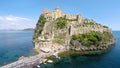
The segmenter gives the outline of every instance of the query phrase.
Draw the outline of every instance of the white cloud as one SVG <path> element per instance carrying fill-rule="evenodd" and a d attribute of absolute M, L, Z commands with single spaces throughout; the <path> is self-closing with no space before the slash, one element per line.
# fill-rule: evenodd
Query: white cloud
<path fill-rule="evenodd" d="M 4 17 L 0 16 L 0 20 L 3 20 L 3 18 Z"/>
<path fill-rule="evenodd" d="M 7 15 L 9 16 L 0 16 L 0 20 L 4 21 L 13 22 L 26 21 L 30 21 L 30 19 L 29 18 L 19 17 L 11 15 Z"/>
<path fill-rule="evenodd" d="M 35 26 L 35 22 L 36 24 L 35 20 L 34 20 L 27 18 L 21 17 L 10 15 L 6 16 L 0 16 L 0 27 L 1 25 L 0 29 L 19 29 L 30 28 L 34 28 Z"/>
<path fill-rule="evenodd" d="M 9 16 L 5 18 L 8 22 L 9 21 L 16 22 L 25 20 L 23 21 L 29 21 L 31 19 L 19 17 L 11 16 Z"/>

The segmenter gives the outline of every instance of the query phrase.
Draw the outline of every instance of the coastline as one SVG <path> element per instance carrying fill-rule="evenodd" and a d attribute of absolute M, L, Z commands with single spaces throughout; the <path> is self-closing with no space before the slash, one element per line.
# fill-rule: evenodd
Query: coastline
<path fill-rule="evenodd" d="M 109 44 L 109 46 L 103 49 L 100 49 L 98 50 L 98 49 L 97 50 L 92 49 L 92 50 L 83 50 L 81 51 L 81 50 L 71 50 L 71 49 L 69 49 L 65 51 L 58 52 L 57 55 L 58 57 L 64 57 L 64 58 L 67 58 L 68 56 L 82 56 L 83 54 L 84 56 L 94 56 L 94 55 L 101 55 L 104 54 L 110 51 L 114 46 L 115 45 L 115 42 L 111 44 Z M 52 59 L 48 59 L 48 60 L 52 60 Z M 54 55 L 53 56 L 54 56 Z M 50 58 L 50 57 L 49 57 Z M 54 59 L 53 60 L 54 60 Z"/>
<path fill-rule="evenodd" d="M 5 65 L 1 67 L 0 68 L 12 68 L 10 67 L 15 68 L 20 68 L 25 67 L 32 68 L 38 65 L 45 63 L 45 65 L 48 60 L 49 60 L 53 61 L 51 63 L 54 61 L 51 59 L 46 59 L 46 57 L 49 57 L 53 55 L 57 57 L 66 57 L 74 55 L 75 56 L 80 55 L 78 56 L 83 55 L 100 55 L 107 52 L 114 46 L 115 42 L 114 42 L 109 45 L 110 46 L 104 49 L 100 50 L 95 51 L 97 50 L 89 51 L 84 50 L 86 51 L 76 51 L 68 49 L 66 49 L 64 48 L 59 51 L 47 53 L 41 53 L 37 55 L 33 56 L 26 57 L 22 58 L 19 60 L 15 62 Z"/>
<path fill-rule="evenodd" d="M 60 51 L 56 53 L 58 54 L 54 55 L 50 55 L 45 57 L 45 59 L 47 59 L 44 63 L 40 63 L 39 65 L 49 63 L 53 63 L 60 62 L 61 58 L 66 58 L 72 56 L 91 56 L 102 55 L 109 52 L 114 46 L 115 44 L 115 42 L 111 44 L 107 47 L 103 49 L 97 50 L 92 50 L 91 52 L 91 50 L 77 51 L 68 49 L 64 51 Z M 48 62 L 49 60 L 53 62 Z M 35 66 L 36 66 L 36 65 L 35 64 Z"/>

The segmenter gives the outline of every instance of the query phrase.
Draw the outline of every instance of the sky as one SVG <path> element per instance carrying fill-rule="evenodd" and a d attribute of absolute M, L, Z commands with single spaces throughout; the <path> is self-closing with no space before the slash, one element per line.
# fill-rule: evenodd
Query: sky
<path fill-rule="evenodd" d="M 48 9 L 49 10 L 54 10 L 56 7 L 60 7 L 61 10 L 66 13 L 73 14 L 78 14 L 82 15 L 82 16 L 87 18 L 92 19 L 97 22 L 104 25 L 108 26 L 114 30 L 120 30 L 120 0 L 0 0 L 0 29 L 18 29 L 31 28 L 35 28 L 36 24 L 41 13 L 44 8 Z"/>

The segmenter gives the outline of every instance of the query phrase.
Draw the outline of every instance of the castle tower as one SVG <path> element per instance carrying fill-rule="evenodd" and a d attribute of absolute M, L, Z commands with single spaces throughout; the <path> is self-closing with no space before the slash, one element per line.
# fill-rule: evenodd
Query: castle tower
<path fill-rule="evenodd" d="M 81 23 L 82 23 L 83 19 L 81 15 L 77 15 L 78 22 Z"/>
<path fill-rule="evenodd" d="M 55 10 L 57 11 L 61 11 L 59 7 L 56 7 Z"/>
<path fill-rule="evenodd" d="M 56 6 L 55 11 L 56 18 L 62 17 L 63 14 L 59 7 L 57 7 Z"/>
<path fill-rule="evenodd" d="M 49 12 L 47 9 L 43 9 L 42 14 L 45 14 Z"/>

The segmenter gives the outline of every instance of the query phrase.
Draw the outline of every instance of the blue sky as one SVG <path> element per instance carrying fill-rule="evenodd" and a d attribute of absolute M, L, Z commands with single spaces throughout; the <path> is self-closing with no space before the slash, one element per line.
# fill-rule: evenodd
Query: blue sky
<path fill-rule="evenodd" d="M 40 15 L 43 8 L 46 8 L 50 10 L 54 10 L 55 8 L 55 7 L 59 6 L 63 12 L 73 14 L 80 14 L 85 17 L 88 18 L 95 20 L 97 22 L 108 26 L 114 30 L 120 30 L 120 0 L 0 0 L 0 29 L 17 29 L 32 28 L 30 27 L 34 28 Z"/>

